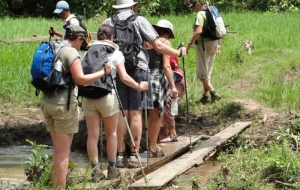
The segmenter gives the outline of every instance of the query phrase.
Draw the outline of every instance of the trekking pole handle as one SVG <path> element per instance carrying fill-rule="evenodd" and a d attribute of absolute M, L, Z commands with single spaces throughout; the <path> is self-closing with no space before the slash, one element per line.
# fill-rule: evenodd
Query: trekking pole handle
<path fill-rule="evenodd" d="M 184 44 L 185 43 L 181 42 L 177 49 L 178 49 L 184 46 Z"/>

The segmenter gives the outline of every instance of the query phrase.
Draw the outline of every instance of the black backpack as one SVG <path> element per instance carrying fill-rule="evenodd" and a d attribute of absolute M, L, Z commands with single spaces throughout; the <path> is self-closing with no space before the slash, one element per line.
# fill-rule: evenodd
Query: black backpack
<path fill-rule="evenodd" d="M 114 24 L 114 40 L 113 42 L 119 46 L 120 50 L 123 54 L 125 59 L 125 65 L 126 71 L 129 71 L 134 70 L 138 63 L 138 58 L 137 56 L 141 49 L 141 48 L 138 44 L 138 37 L 136 29 L 132 22 L 137 18 L 137 15 L 135 14 L 132 15 L 125 20 L 119 20 L 118 16 L 116 14 L 111 17 L 111 18 Z"/>
<path fill-rule="evenodd" d="M 82 66 L 84 74 L 89 74 L 97 72 L 101 70 L 108 61 L 108 54 L 114 52 L 115 48 L 111 46 L 107 45 L 99 44 L 95 44 L 91 46 L 85 54 L 82 60 Z M 79 86 L 78 96 L 87 97 L 85 98 L 93 99 L 97 99 L 102 97 L 112 92 L 112 82 L 111 78 L 106 75 L 101 78 L 89 84 L 83 86 Z"/>

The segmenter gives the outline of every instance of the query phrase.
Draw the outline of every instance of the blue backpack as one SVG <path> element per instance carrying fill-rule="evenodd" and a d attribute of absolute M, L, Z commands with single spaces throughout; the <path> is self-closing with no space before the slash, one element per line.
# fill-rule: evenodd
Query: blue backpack
<path fill-rule="evenodd" d="M 35 93 L 37 97 L 41 91 L 50 95 L 54 95 L 60 90 L 65 89 L 69 89 L 68 95 L 70 96 L 72 88 L 76 87 L 75 86 L 75 82 L 72 78 L 71 73 L 64 75 L 62 71 L 62 63 L 59 56 L 60 49 L 64 47 L 69 45 L 62 42 L 48 42 L 42 42 L 37 49 L 34 54 L 34 55 L 30 72 L 32 78 L 31 83 L 36 89 Z M 68 96 L 68 108 L 70 99 Z"/>

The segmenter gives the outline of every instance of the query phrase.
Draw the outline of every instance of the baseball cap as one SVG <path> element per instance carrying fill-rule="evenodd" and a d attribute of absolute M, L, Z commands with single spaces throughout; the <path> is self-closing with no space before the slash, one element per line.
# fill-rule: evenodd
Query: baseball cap
<path fill-rule="evenodd" d="M 83 38 L 84 39 L 84 43 L 88 44 L 87 43 L 86 38 L 87 35 L 85 30 L 81 27 L 77 25 L 68 25 L 65 30 L 66 30 L 65 37 L 65 38 L 69 39 L 73 39 L 79 37 Z"/>
<path fill-rule="evenodd" d="M 189 8 L 194 8 L 196 6 L 197 2 L 198 1 L 193 1 L 189 6 Z M 205 4 L 204 0 L 201 0 L 199 1 L 201 5 L 204 5 Z"/>
<path fill-rule="evenodd" d="M 60 1 L 56 4 L 56 8 L 53 13 L 59 14 L 65 9 L 69 9 L 70 8 L 68 3 L 65 1 Z"/>

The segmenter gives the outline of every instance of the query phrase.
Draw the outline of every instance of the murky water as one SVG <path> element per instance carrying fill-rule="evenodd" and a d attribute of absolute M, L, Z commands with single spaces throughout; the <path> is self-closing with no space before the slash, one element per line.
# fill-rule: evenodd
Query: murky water
<path fill-rule="evenodd" d="M 27 160 L 31 153 L 31 146 L 13 146 L 9 147 L 0 147 L 0 178 L 6 178 L 25 179 L 26 177 L 24 171 L 23 165 L 26 160 Z M 70 155 L 70 161 L 74 162 L 78 167 L 83 168 L 87 168 L 88 164 L 88 157 L 86 151 L 81 150 L 76 150 L 75 152 L 71 152 Z M 106 162 L 106 159 L 103 159 L 103 162 Z M 52 152 L 51 148 L 48 152 Z"/>

